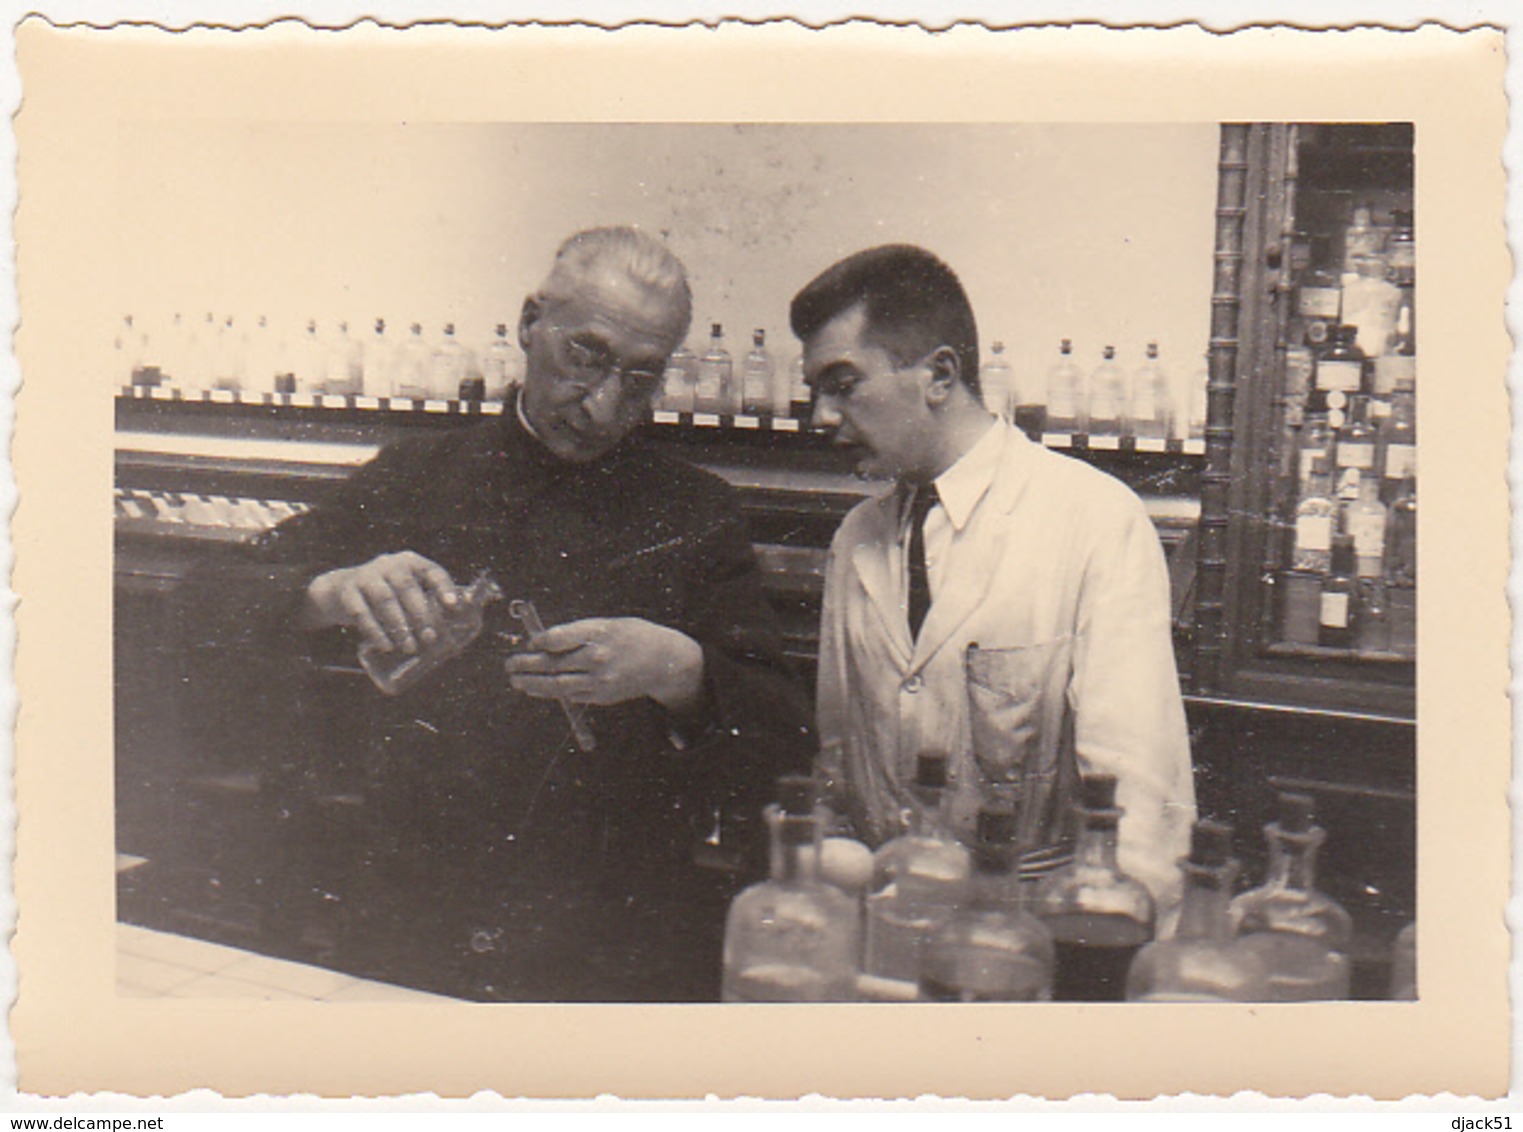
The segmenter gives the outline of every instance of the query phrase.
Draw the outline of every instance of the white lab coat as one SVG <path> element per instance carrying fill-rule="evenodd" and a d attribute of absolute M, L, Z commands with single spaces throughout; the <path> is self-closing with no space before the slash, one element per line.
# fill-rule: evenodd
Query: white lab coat
<path fill-rule="evenodd" d="M 1118 778 L 1121 866 L 1148 886 L 1166 916 L 1179 901 L 1178 859 L 1186 855 L 1195 808 L 1188 739 L 1171 641 L 1168 573 L 1160 542 L 1140 500 L 1124 484 L 1078 460 L 1047 451 L 1002 422 L 1003 436 L 995 479 L 953 542 L 919 638 L 912 643 L 906 622 L 900 494 L 890 490 L 853 508 L 833 539 L 825 584 L 818 694 L 821 764 L 860 835 L 874 845 L 896 834 L 919 752 L 934 748 L 950 755 L 952 821 L 961 836 L 971 838 L 977 807 L 992 781 L 1019 800 L 1019 837 L 1035 859 L 1060 859 L 1073 830 L 1072 806 L 1079 772 L 1110 772 Z"/>

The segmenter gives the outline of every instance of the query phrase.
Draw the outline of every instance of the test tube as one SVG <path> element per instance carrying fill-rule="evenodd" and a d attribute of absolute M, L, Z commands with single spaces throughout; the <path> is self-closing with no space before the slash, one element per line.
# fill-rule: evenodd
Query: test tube
<path fill-rule="evenodd" d="M 596 748 L 595 737 L 584 719 L 582 706 L 560 697 L 560 703 L 570 725 L 579 749 L 586 753 Z M 532 601 L 525 599 L 513 599 L 508 606 L 510 615 L 522 622 L 531 636 L 543 633 L 546 629 Z"/>

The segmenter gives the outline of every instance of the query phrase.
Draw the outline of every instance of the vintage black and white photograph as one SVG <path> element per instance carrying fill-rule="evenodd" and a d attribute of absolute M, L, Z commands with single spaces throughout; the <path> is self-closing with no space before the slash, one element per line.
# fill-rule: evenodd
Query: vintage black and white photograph
<path fill-rule="evenodd" d="M 153 277 L 124 279 L 116 351 L 116 794 L 122 994 L 561 1002 L 1278 1001 L 1413 998 L 1418 298 L 1410 123 L 1180 125 L 148 125 L 131 131 L 118 187 L 128 262 L 153 259 Z"/>
<path fill-rule="evenodd" d="M 948 1027 L 950 1050 L 1126 1036 L 1103 1078 L 1072 1069 L 1065 1087 L 1147 1091 L 1150 1059 L 1186 1042 L 1202 1079 L 1265 1088 L 1242 1046 L 1300 1027 L 1327 1089 L 1342 1070 L 1310 1049 L 1359 1047 L 1377 1013 L 1393 1038 L 1460 1000 L 1459 982 L 1496 960 L 1494 938 L 1474 935 L 1474 963 L 1435 962 L 1435 928 L 1460 923 L 1454 797 L 1490 778 L 1432 773 L 1467 746 L 1455 718 L 1487 726 L 1506 672 L 1479 636 L 1466 692 L 1456 585 L 1432 582 L 1486 511 L 1452 506 L 1467 458 L 1452 425 L 1468 375 L 1449 359 L 1504 339 L 1493 249 L 1476 250 L 1469 309 L 1456 270 L 1460 208 L 1433 188 L 1464 135 L 1435 129 L 1413 98 L 1170 102 L 1160 113 L 966 101 L 932 112 L 724 103 L 676 116 L 647 101 L 587 97 L 559 115 L 544 99 L 467 98 L 559 59 L 566 77 L 634 64 L 622 46 L 553 32 L 568 54 L 532 56 L 516 38 L 469 40 L 437 102 L 353 104 L 420 41 L 349 54 L 289 30 L 225 47 L 232 92 L 260 59 L 331 64 L 335 110 L 294 111 L 298 80 L 272 105 L 121 102 L 96 165 L 93 220 L 49 245 L 98 258 L 71 326 L 73 398 L 110 427 L 84 459 L 103 593 L 76 608 L 108 653 L 93 744 L 109 749 L 89 900 L 109 929 L 90 976 L 112 1012 L 232 1044 L 244 1026 L 332 1039 L 373 1017 L 377 1040 L 411 1042 L 411 1017 L 476 1050 L 513 1017 L 513 1047 L 549 1057 L 584 1028 L 649 1026 L 651 1064 L 695 1067 L 770 1020 L 821 1018 L 811 1043 Z M 1497 852 L 1474 855 L 1472 911 L 1488 902 Z M 167 75 L 210 58 L 146 37 Z M 1469 448 L 1487 460 L 1502 416 L 1488 411 Z M 988 41 L 961 39 L 991 90 Z M 1499 815 L 1488 801 L 1457 818 L 1489 831 Z M 1432 486 L 1419 551 L 1419 467 Z M 1478 552 L 1469 577 L 1479 593 L 1495 572 Z M 1459 36 L 1423 40 L 1452 65 Z"/>

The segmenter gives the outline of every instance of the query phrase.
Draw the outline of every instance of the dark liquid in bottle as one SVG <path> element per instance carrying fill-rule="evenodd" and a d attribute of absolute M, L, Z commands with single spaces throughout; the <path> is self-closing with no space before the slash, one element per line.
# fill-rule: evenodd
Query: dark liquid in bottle
<path fill-rule="evenodd" d="M 1045 918 L 1044 922 L 1053 935 L 1055 947 L 1054 996 L 1055 1001 L 1124 1001 L 1128 971 L 1137 951 L 1152 938 L 1149 929 L 1131 918 L 1117 915 L 1077 913 Z"/>

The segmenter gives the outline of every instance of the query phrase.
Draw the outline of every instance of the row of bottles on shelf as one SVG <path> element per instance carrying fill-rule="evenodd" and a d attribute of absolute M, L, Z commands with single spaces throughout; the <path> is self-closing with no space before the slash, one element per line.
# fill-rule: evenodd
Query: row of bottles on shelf
<path fill-rule="evenodd" d="M 722 323 L 713 322 L 706 347 L 699 353 L 685 344 L 678 347 L 669 360 L 655 408 L 676 413 L 787 418 L 808 422 L 812 411 L 811 391 L 804 380 L 802 357 L 796 353 L 788 366 L 779 365 L 767 347 L 765 329 L 753 329 L 750 349 L 742 358 L 738 374 L 726 342 Z"/>
<path fill-rule="evenodd" d="M 1388 224 L 1376 224 L 1371 205 L 1353 205 L 1349 222 L 1341 231 L 1341 254 L 1334 250 L 1317 259 L 1306 236 L 1292 238 L 1292 248 L 1303 249 L 1291 257 L 1296 286 L 1295 316 L 1301 333 L 1290 336 L 1292 345 L 1302 338 L 1314 349 L 1324 340 L 1328 327 L 1339 324 L 1355 328 L 1355 342 L 1367 357 L 1403 354 L 1400 334 L 1410 338 L 1412 331 L 1416 265 L 1413 213 L 1409 210 L 1392 210 Z M 1398 331 L 1405 315 L 1405 331 Z"/>
<path fill-rule="evenodd" d="M 743 891 L 732 903 L 726 923 L 723 984 L 725 1001 L 1298 1001 L 1348 998 L 1352 923 L 1347 911 L 1315 887 L 1315 858 L 1326 834 L 1312 821 L 1312 802 L 1305 795 L 1283 794 L 1276 820 L 1266 827 L 1270 862 L 1263 885 L 1233 894 L 1240 867 L 1232 855 L 1231 828 L 1208 820 L 1194 826 L 1190 855 L 1181 864 L 1185 892 L 1177 926 L 1167 939 L 1157 937 L 1154 904 L 1146 888 L 1117 865 L 1116 779 L 1098 775 L 1081 780 L 1080 830 L 1073 860 L 1034 884 L 1019 879 L 1014 810 L 993 794 L 979 812 L 971 849 L 951 834 L 940 807 L 946 781 L 946 757 L 931 753 L 918 758 L 914 806 L 906 812 L 907 832 L 871 853 L 861 843 L 823 836 L 829 813 L 817 803 L 813 778 L 781 779 L 778 800 L 766 813 L 771 837 L 771 878 Z M 1414 933 L 1408 928 L 1393 953 L 1392 997 L 1415 998 Z"/>
<path fill-rule="evenodd" d="M 391 333 L 385 320 L 378 317 L 367 334 L 354 335 L 345 321 L 322 325 L 314 318 L 289 333 L 271 326 L 263 315 L 249 323 L 208 313 L 198 325 L 176 313 L 160 331 L 151 331 L 127 314 L 115 339 L 117 384 L 139 386 L 171 385 L 188 394 L 206 390 L 344 395 L 446 400 L 501 400 L 523 377 L 523 358 L 507 324 L 497 324 L 493 338 L 476 350 L 457 339 L 454 323 L 445 323 L 438 338 L 426 336 L 422 323 L 413 322 L 404 336 Z"/>
<path fill-rule="evenodd" d="M 1058 360 L 1051 366 L 1044 385 L 1019 375 L 1005 356 L 1003 343 L 995 340 L 980 372 L 981 393 L 987 409 L 1013 422 L 1034 438 L 1050 434 L 1083 434 L 1091 439 L 1162 441 L 1204 438 L 1206 412 L 1206 375 L 1203 370 L 1194 375 L 1183 398 L 1172 376 L 1160 360 L 1158 343 L 1149 342 L 1143 364 L 1129 373 L 1116 359 L 1115 346 L 1104 346 L 1099 364 L 1087 374 L 1074 359 L 1071 339 L 1061 340 Z"/>

